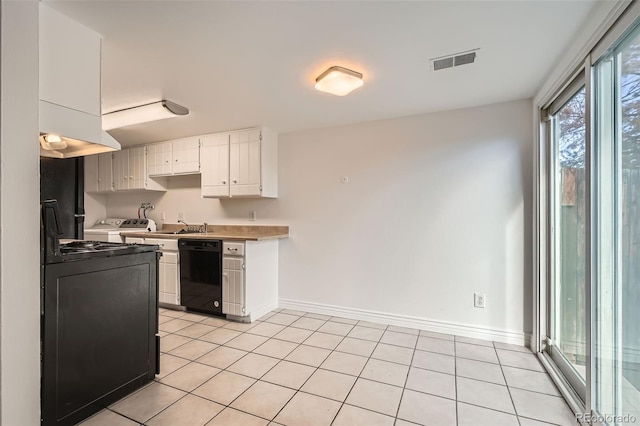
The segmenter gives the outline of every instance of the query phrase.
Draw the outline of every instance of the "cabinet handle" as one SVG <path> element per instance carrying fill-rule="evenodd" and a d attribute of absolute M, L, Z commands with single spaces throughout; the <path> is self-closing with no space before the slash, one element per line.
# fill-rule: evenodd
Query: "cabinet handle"
<path fill-rule="evenodd" d="M 226 181 L 222 181 L 222 184 L 226 184 L 227 182 Z"/>
<path fill-rule="evenodd" d="M 235 184 L 237 183 L 237 180 L 235 180 L 231 181 Z"/>

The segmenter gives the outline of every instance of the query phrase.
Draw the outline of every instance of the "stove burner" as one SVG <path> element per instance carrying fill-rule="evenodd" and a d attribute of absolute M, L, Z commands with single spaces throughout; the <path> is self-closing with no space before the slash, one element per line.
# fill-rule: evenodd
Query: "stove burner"
<path fill-rule="evenodd" d="M 63 245 L 62 247 L 65 248 L 88 248 L 98 246 L 103 243 L 96 241 L 74 241 Z"/>
<path fill-rule="evenodd" d="M 106 251 L 121 250 L 130 248 L 132 244 L 114 243 L 95 241 L 74 241 L 60 246 L 60 249 L 63 254 L 74 253 L 84 253 Z"/>

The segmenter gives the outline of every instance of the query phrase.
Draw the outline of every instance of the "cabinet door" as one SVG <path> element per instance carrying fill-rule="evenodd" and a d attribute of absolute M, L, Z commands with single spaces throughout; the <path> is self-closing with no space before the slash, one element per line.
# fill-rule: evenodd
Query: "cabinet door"
<path fill-rule="evenodd" d="M 113 191 L 114 187 L 113 176 L 113 153 L 109 152 L 108 153 L 98 154 L 98 192 L 108 192 Z"/>
<path fill-rule="evenodd" d="M 200 173 L 200 160 L 199 156 L 200 152 L 199 138 L 189 138 L 172 141 L 172 174 L 179 174 Z"/>
<path fill-rule="evenodd" d="M 230 139 L 230 149 L 229 153 L 230 163 L 230 196 L 253 196 L 261 194 L 261 181 L 260 134 L 260 129 L 254 129 L 240 132 L 232 133 Z"/>
<path fill-rule="evenodd" d="M 147 170 L 146 157 L 146 152 L 145 147 L 136 147 L 128 149 L 129 153 L 129 189 L 146 189 L 146 174 Z"/>
<path fill-rule="evenodd" d="M 113 154 L 113 172 L 114 190 L 118 191 L 123 190 L 129 190 L 129 150 L 124 149 L 120 151 L 115 151 Z"/>
<path fill-rule="evenodd" d="M 201 185 L 203 197 L 229 197 L 229 133 L 208 135 L 201 139 Z"/>
<path fill-rule="evenodd" d="M 223 287 L 222 291 L 223 297 L 223 313 L 232 315 L 241 316 L 245 316 L 245 284 L 244 269 L 241 267 L 245 259 L 241 257 L 225 257 L 223 259 Z"/>
<path fill-rule="evenodd" d="M 167 303 L 179 305 L 180 301 L 179 294 L 180 294 L 178 264 L 173 262 L 177 262 L 177 254 L 167 253 L 166 252 L 162 255 L 171 255 L 175 256 L 175 260 L 171 260 L 167 259 L 168 261 L 165 265 L 165 287 L 164 285 Z"/>
<path fill-rule="evenodd" d="M 163 142 L 165 143 L 152 144 L 147 146 L 147 167 L 148 176 L 166 176 L 171 174 L 171 142 Z"/>
<path fill-rule="evenodd" d="M 99 191 L 99 155 L 96 154 L 84 157 L 84 183 L 85 191 L 90 193 Z"/>

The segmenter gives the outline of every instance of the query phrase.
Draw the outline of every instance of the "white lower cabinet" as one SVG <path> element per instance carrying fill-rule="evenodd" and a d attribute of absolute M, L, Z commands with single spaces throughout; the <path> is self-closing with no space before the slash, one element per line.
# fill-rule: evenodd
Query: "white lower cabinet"
<path fill-rule="evenodd" d="M 229 318 L 249 322 L 256 319 L 277 307 L 278 300 L 278 240 L 273 240 L 240 242 L 234 241 L 224 241 L 223 246 L 223 312 Z"/>
<path fill-rule="evenodd" d="M 180 305 L 179 257 L 178 244 L 178 240 L 168 239 L 126 237 L 126 243 L 155 244 L 159 245 L 162 255 L 159 261 L 158 273 L 159 287 L 159 302 L 174 305 Z"/>
<path fill-rule="evenodd" d="M 172 252 L 163 250 L 163 255 L 160 260 L 159 265 L 159 301 L 162 303 L 166 303 L 176 305 L 180 305 L 179 265 L 179 256 L 178 252 Z"/>
<path fill-rule="evenodd" d="M 246 316 L 245 299 L 245 286 L 244 271 L 245 267 L 244 248 L 244 243 L 232 242 L 223 242 L 223 264 L 222 285 L 223 313 L 238 316 Z"/>
<path fill-rule="evenodd" d="M 278 240 L 264 240 L 262 241 L 223 241 L 223 250 L 222 298 L 223 312 L 229 319 L 247 322 L 251 322 L 276 308 L 278 304 Z M 126 243 L 158 244 L 163 254 L 159 262 L 159 302 L 165 304 L 180 305 L 180 285 L 178 239 L 138 238 L 126 237 Z"/>

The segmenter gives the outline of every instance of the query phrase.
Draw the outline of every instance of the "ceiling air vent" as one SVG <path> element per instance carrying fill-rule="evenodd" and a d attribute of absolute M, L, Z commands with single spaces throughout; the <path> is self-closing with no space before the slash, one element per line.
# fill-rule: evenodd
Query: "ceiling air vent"
<path fill-rule="evenodd" d="M 476 59 L 478 49 L 468 51 L 459 53 L 451 55 L 435 58 L 430 59 L 431 67 L 433 71 L 436 71 L 462 65 L 474 63 Z"/>

